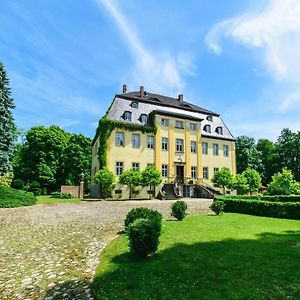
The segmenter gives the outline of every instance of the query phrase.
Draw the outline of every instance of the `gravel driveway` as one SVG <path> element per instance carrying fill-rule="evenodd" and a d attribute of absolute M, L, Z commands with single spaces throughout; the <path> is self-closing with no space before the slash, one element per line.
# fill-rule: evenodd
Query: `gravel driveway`
<path fill-rule="evenodd" d="M 172 201 L 150 200 L 152 201 L 138 201 L 114 202 L 110 201 L 98 202 L 86 202 L 67 204 L 36 205 L 32 207 L 25 207 L 13 209 L 0 209 L 0 299 L 49 299 L 92 299 L 90 292 L 89 285 L 98 262 L 99 253 L 115 235 L 119 231 L 123 229 L 123 221 L 126 214 L 131 208 L 143 206 L 159 210 L 164 214 L 165 218 L 169 218 L 169 208 Z M 207 212 L 212 200 L 199 199 L 187 200 L 189 213 Z"/>

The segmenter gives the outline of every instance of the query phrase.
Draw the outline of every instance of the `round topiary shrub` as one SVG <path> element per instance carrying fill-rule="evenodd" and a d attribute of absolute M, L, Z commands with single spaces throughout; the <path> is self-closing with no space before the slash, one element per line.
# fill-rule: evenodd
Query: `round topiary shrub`
<path fill-rule="evenodd" d="M 158 211 L 146 208 L 141 207 L 139 208 L 135 208 L 128 212 L 124 222 L 125 224 L 125 230 L 126 232 L 130 224 L 132 224 L 135 220 L 140 219 L 152 219 L 156 224 L 159 230 L 160 231 L 161 231 L 161 227 L 162 215 Z"/>
<path fill-rule="evenodd" d="M 186 202 L 182 201 L 183 200 L 179 200 L 177 201 L 171 205 L 171 215 L 175 217 L 178 220 L 183 220 L 185 218 L 186 214 L 187 206 Z"/>
<path fill-rule="evenodd" d="M 216 200 L 218 201 L 214 201 L 210 207 L 209 208 L 213 211 L 214 211 L 215 214 L 218 215 L 222 214 L 224 210 L 224 207 L 225 205 L 223 201 Z"/>
<path fill-rule="evenodd" d="M 150 219 L 145 219 L 139 218 L 129 225 L 127 232 L 129 240 L 129 245 L 130 251 L 136 255 L 136 256 L 144 258 L 145 257 L 156 252 L 159 244 L 160 230 L 157 225 L 157 221 L 154 219 L 148 218 Z"/>

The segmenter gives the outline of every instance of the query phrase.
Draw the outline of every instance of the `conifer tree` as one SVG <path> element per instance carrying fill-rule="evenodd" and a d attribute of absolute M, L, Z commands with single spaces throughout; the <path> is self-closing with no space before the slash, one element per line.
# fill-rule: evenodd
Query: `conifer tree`
<path fill-rule="evenodd" d="M 6 174 L 12 171 L 12 160 L 13 150 L 16 128 L 13 116 L 12 111 L 15 107 L 13 100 L 11 97 L 11 90 L 9 86 L 9 80 L 4 66 L 0 61 L 0 175 Z"/>

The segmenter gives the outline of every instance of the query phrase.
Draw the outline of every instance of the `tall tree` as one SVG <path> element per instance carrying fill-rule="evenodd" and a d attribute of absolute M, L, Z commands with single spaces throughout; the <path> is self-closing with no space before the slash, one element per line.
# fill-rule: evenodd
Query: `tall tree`
<path fill-rule="evenodd" d="M 259 139 L 256 146 L 257 150 L 261 153 L 261 158 L 263 166 L 263 170 L 262 168 L 261 173 L 262 181 L 263 185 L 266 185 L 271 181 L 273 174 L 277 172 L 280 168 L 278 165 L 278 159 L 279 157 L 276 148 L 275 144 L 271 141 L 267 139 Z"/>
<path fill-rule="evenodd" d="M 0 61 L 0 174 L 6 174 L 12 171 L 12 161 L 14 141 L 15 139 L 16 128 L 12 113 L 12 111 L 15 107 L 13 99 L 11 97 L 11 90 L 9 84 L 9 80 L 4 66 Z"/>
<path fill-rule="evenodd" d="M 237 173 L 241 173 L 247 169 L 248 168 L 252 168 L 256 170 L 261 172 L 263 168 L 263 166 L 261 160 L 261 154 L 256 148 L 256 144 L 254 139 L 246 136 L 239 136 L 236 140 L 236 149 L 237 169 Z"/>

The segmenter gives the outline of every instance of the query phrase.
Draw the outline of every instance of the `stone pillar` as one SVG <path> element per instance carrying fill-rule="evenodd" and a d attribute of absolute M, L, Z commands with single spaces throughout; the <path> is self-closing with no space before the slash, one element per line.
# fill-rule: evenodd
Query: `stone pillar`
<path fill-rule="evenodd" d="M 82 180 L 80 181 L 79 190 L 79 198 L 82 199 L 83 199 L 84 191 L 84 181 Z"/>

